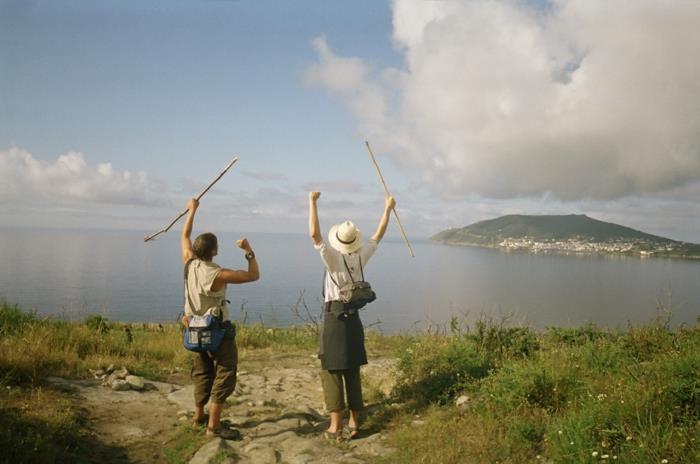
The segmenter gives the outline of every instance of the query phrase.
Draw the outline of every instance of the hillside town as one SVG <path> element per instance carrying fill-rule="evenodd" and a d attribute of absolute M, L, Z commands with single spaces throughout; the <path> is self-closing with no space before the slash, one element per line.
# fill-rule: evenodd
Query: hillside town
<path fill-rule="evenodd" d="M 507 251 L 524 251 L 536 253 L 556 252 L 573 253 L 603 253 L 626 254 L 638 254 L 642 256 L 652 256 L 658 253 L 670 253 L 681 249 L 681 244 L 672 242 L 661 243 L 640 239 L 620 239 L 601 242 L 592 241 L 587 238 L 578 237 L 561 240 L 540 241 L 530 237 L 523 237 L 519 238 L 505 238 L 497 246 Z"/>

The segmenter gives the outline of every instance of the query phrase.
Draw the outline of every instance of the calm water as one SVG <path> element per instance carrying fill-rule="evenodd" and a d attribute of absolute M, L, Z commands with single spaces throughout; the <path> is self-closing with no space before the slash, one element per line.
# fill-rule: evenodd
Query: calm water
<path fill-rule="evenodd" d="M 402 242 L 385 239 L 367 268 L 366 276 L 379 296 L 362 315 L 367 324 L 380 319 L 382 329 L 389 332 L 408 329 L 425 322 L 444 323 L 453 315 L 510 317 L 511 321 L 540 327 L 550 325 L 576 325 L 589 321 L 608 327 L 648 321 L 656 315 L 659 301 L 672 312 L 673 323 L 694 322 L 700 313 L 700 262 L 693 261 L 618 257 L 509 254 L 493 250 L 465 247 L 451 247 L 422 242 L 414 243 L 416 258 L 410 258 Z M 145 245 L 140 233 L 104 232 L 0 230 L 0 298 L 42 314 L 77 319 L 91 313 L 100 313 L 113 320 L 154 322 L 174 320 L 182 306 L 182 276 L 178 234 L 174 233 Z M 305 300 L 313 312 L 319 310 L 322 273 L 322 262 L 306 236 L 256 234 L 249 237 L 261 264 L 262 279 L 255 283 L 228 287 L 233 317 L 241 318 L 240 307 L 243 303 L 250 319 L 272 325 L 283 325 L 295 322 L 291 309 L 303 291 Z M 242 254 L 235 246 L 236 234 L 220 234 L 220 254 L 215 261 L 226 267 L 243 268 L 245 264 Z"/>

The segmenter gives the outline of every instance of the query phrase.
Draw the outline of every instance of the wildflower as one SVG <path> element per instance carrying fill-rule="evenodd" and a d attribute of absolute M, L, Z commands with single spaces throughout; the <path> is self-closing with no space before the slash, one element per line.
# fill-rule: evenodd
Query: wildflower
<path fill-rule="evenodd" d="M 661 462 L 661 464 L 668 464 L 668 459 L 662 459 Z"/>
<path fill-rule="evenodd" d="M 572 441 L 571 440 L 570 445 L 574 445 L 574 441 Z"/>
<path fill-rule="evenodd" d="M 597 451 L 593 451 L 591 454 L 592 457 L 596 457 L 598 456 L 598 452 Z"/>
<path fill-rule="evenodd" d="M 626 441 L 630 441 L 632 440 L 632 436 L 627 436 L 626 439 Z"/>
<path fill-rule="evenodd" d="M 622 400 L 620 402 L 621 404 L 625 404 L 623 403 L 626 401 Z"/>
<path fill-rule="evenodd" d="M 601 459 L 608 459 L 609 457 L 609 455 L 607 454 L 603 454 L 602 456 L 601 454 Z"/>
<path fill-rule="evenodd" d="M 561 431 L 560 429 L 558 432 L 559 435 L 562 435 L 563 433 L 562 429 Z"/>
<path fill-rule="evenodd" d="M 617 455 L 613 455 L 612 459 L 615 460 L 617 460 Z"/>

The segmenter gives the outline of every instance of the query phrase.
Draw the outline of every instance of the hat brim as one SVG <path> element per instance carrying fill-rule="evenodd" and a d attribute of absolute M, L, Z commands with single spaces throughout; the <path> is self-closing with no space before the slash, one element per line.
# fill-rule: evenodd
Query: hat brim
<path fill-rule="evenodd" d="M 343 243 L 338 240 L 337 235 L 337 229 L 343 224 L 336 224 L 329 229 L 328 238 L 329 244 L 336 250 L 344 254 L 352 253 L 360 249 L 364 243 L 364 239 L 363 235 L 359 229 L 356 229 L 356 235 L 355 239 L 352 243 L 348 244 Z"/>

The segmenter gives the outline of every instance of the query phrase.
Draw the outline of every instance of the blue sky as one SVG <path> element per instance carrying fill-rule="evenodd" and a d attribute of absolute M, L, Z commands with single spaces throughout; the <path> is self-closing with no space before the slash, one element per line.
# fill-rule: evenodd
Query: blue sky
<path fill-rule="evenodd" d="M 246 170 L 268 170 L 273 164 L 289 175 L 307 175 L 304 164 L 291 159 L 318 160 L 329 150 L 351 154 L 353 120 L 323 93 L 302 84 L 303 69 L 316 58 L 309 41 L 332 28 L 337 49 L 385 61 L 396 60 L 389 39 L 390 7 L 380 2 L 361 2 L 328 8 L 327 2 L 208 1 L 162 2 L 60 2 L 34 2 L 32 6 L 11 7 L 16 1 L 4 5 L 2 17 L 2 104 L 0 143 L 26 148 L 38 159 L 50 159 L 70 150 L 81 150 L 92 162 L 111 162 L 117 170 L 144 170 L 169 180 L 190 172 L 196 159 L 204 176 L 218 169 L 232 152 L 244 155 Z"/>
<path fill-rule="evenodd" d="M 690 4 L 672 7 L 653 1 L 611 9 L 604 3 L 560 0 L 542 9 L 542 2 L 502 1 L 427 2 L 223 1 L 0 1 L 0 177 L 0 202 L 6 210 L 0 226 L 159 229 L 236 154 L 241 160 L 202 204 L 202 227 L 246 232 L 305 231 L 305 191 L 320 188 L 323 226 L 350 216 L 364 229 L 373 228 L 384 197 L 362 144 L 367 137 L 373 144 L 408 230 L 417 237 L 507 213 L 584 213 L 672 237 L 700 241 L 697 199 L 700 162 L 699 120 L 691 110 L 700 100 L 695 67 L 688 68 L 687 55 L 696 52 L 698 8 Z M 679 92 L 668 91 L 663 76 L 671 75 Z M 625 85 L 626 76 L 641 76 L 638 85 Z M 649 36 L 634 36 L 643 25 Z M 620 37 L 637 37 L 627 46 Z"/>

